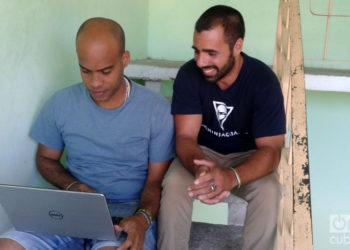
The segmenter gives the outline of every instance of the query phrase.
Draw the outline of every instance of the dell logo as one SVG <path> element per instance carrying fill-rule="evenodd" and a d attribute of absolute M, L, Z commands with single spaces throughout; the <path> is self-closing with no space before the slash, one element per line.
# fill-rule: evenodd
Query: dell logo
<path fill-rule="evenodd" d="M 58 220 L 62 220 L 64 216 L 63 215 L 61 212 L 54 210 L 50 210 L 49 212 L 49 216 L 53 219 Z"/>

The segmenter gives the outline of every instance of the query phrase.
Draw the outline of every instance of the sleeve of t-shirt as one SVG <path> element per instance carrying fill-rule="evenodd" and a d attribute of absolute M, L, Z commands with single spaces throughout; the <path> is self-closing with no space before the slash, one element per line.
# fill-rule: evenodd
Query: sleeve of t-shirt
<path fill-rule="evenodd" d="M 275 75 L 271 72 L 264 82 L 259 83 L 259 86 L 255 94 L 255 99 L 253 115 L 253 134 L 254 138 L 273 136 L 287 133 L 286 132 L 286 126 L 285 128 L 286 121 L 285 114 L 283 97 L 280 85 Z"/>
<path fill-rule="evenodd" d="M 149 149 L 149 161 L 153 163 L 163 162 L 175 157 L 174 132 L 174 126 L 173 117 L 170 111 L 170 105 L 164 98 L 163 103 L 159 104 L 154 107 L 151 122 L 152 122 L 151 127 L 151 135 Z"/>
<path fill-rule="evenodd" d="M 44 106 L 41 111 L 30 132 L 29 136 L 38 142 L 38 143 L 42 144 L 47 147 L 54 150 L 62 150 L 64 147 L 64 143 L 60 132 L 57 126 L 56 117 L 57 116 L 56 111 L 56 99 L 54 95 Z"/>
<path fill-rule="evenodd" d="M 202 110 L 201 105 L 199 91 L 198 86 L 199 80 L 195 73 L 197 69 L 192 64 L 188 63 L 181 67 L 175 79 L 174 83 L 173 92 L 172 105 L 171 114 L 202 114 Z"/>

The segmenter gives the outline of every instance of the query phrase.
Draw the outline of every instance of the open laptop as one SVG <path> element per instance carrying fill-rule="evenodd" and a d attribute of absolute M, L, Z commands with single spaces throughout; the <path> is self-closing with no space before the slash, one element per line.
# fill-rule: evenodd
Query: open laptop
<path fill-rule="evenodd" d="M 109 240 L 115 240 L 119 235 L 115 232 L 111 215 L 104 195 L 96 193 L 88 193 L 58 190 L 6 185 L 0 185 L 0 203 L 6 212 L 13 225 L 16 230 L 21 231 L 46 234 L 52 234 L 90 239 Z"/>

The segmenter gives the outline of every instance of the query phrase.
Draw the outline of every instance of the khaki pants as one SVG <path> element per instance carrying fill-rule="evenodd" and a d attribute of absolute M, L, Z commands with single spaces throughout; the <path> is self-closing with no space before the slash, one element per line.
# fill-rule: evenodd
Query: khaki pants
<path fill-rule="evenodd" d="M 187 189 L 193 183 L 194 179 L 193 175 L 184 168 L 178 159 L 175 159 L 171 165 L 163 181 L 163 187 L 160 210 L 158 220 L 158 250 L 184 250 L 188 249 L 192 218 L 193 199 L 188 196 Z M 277 174 L 274 172 L 262 178 L 242 186 L 239 190 L 235 189 L 231 193 L 240 197 L 248 202 L 243 237 L 243 250 L 272 250 L 276 232 L 278 211 L 280 196 L 280 186 L 278 180 Z M 211 160 L 226 168 L 236 166 L 241 163 L 255 151 L 223 155 L 202 146 L 201 148 L 207 160 Z"/>

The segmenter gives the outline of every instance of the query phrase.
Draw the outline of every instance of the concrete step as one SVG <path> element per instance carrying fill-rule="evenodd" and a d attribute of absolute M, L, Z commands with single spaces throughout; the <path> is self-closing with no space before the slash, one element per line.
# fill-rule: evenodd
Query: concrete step
<path fill-rule="evenodd" d="M 242 242 L 243 226 L 231 225 L 225 225 L 211 224 L 199 222 L 192 222 L 189 249 L 190 250 L 241 250 L 242 246 Z"/>

